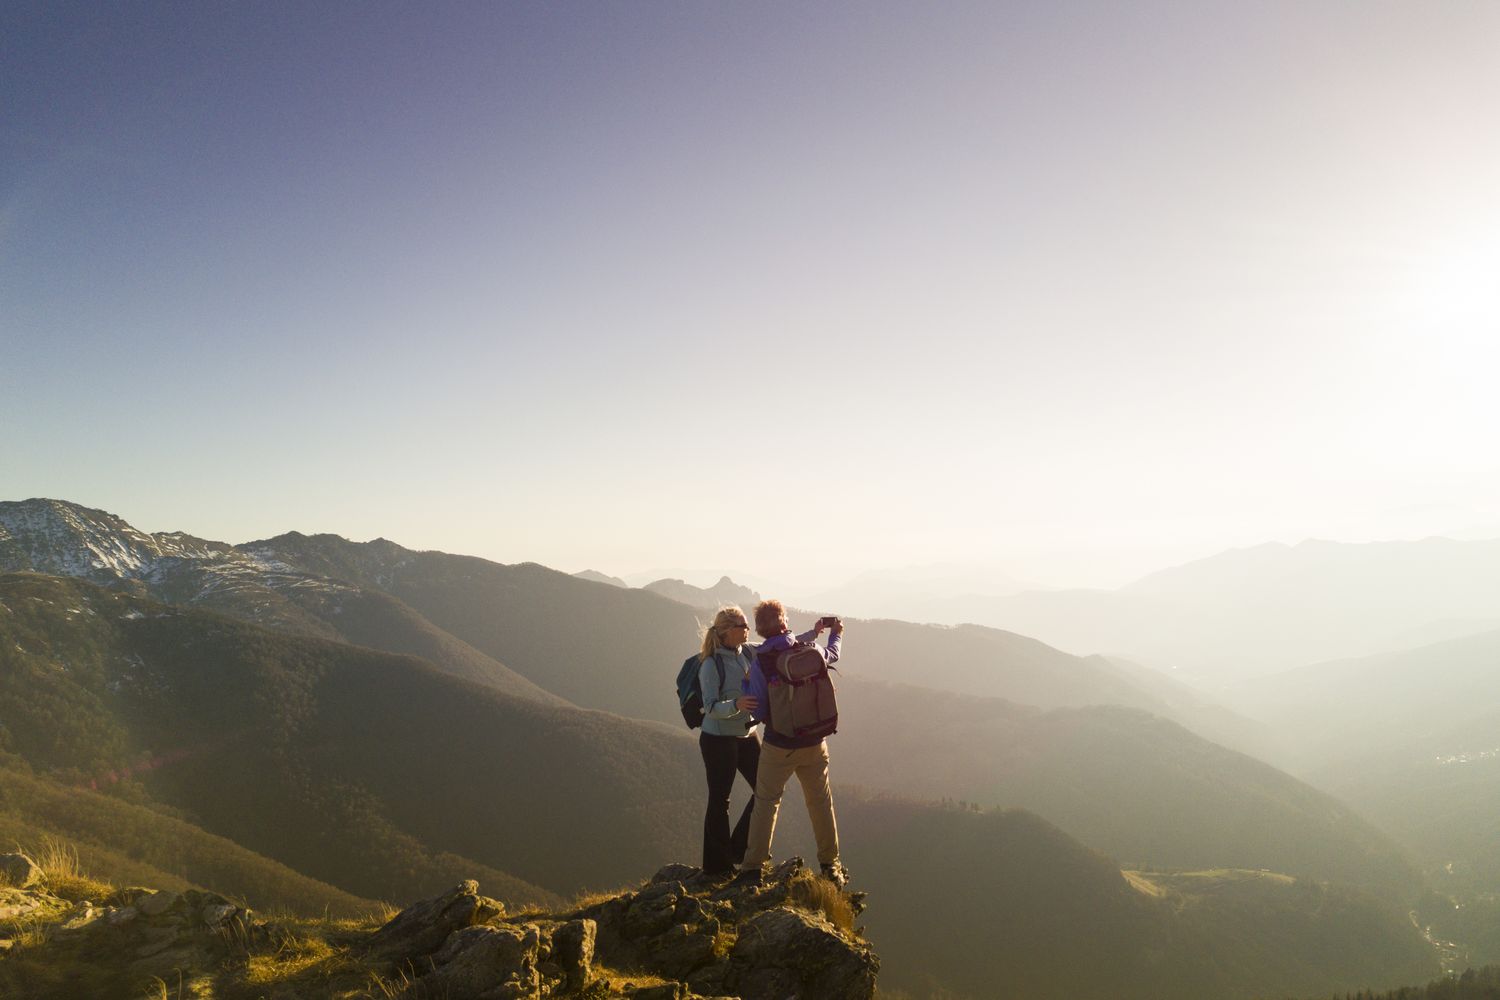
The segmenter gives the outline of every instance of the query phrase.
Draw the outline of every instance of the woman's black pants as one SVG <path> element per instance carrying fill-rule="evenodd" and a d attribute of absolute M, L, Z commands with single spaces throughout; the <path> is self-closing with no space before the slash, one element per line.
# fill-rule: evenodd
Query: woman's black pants
<path fill-rule="evenodd" d="M 708 788 L 708 801 L 704 822 L 703 871 L 712 874 L 728 872 L 738 867 L 746 851 L 750 821 L 754 805 L 753 794 L 732 832 L 729 825 L 729 803 L 736 771 L 743 776 L 754 790 L 760 751 L 760 742 L 754 734 L 742 738 L 704 733 L 700 734 L 700 749 L 705 765 Z"/>

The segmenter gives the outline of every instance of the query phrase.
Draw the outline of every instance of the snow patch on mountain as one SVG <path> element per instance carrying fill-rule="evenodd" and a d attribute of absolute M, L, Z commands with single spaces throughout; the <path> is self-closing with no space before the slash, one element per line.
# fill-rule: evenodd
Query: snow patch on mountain
<path fill-rule="evenodd" d="M 354 588 L 297 571 L 286 563 L 260 554 L 243 552 L 225 543 L 205 540 L 179 532 L 145 534 L 113 514 L 55 500 L 36 499 L 19 502 L 0 502 L 0 572 L 26 571 L 81 578 L 105 585 L 137 580 L 155 594 L 188 603 L 200 603 L 226 594 L 307 590 L 341 593 Z"/>

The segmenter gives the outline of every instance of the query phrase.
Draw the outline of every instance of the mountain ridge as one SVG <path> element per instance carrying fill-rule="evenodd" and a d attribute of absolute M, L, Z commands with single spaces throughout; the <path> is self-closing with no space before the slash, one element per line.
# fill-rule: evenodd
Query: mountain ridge
<path fill-rule="evenodd" d="M 1466 541 L 1435 537 L 1417 541 L 1346 543 L 1310 540 L 1294 545 L 1273 542 L 1228 551 L 1149 574 L 1117 590 L 1032 591 L 971 603 L 957 611 L 969 620 L 1030 634 L 1068 651 L 1125 656 L 1181 669 L 1209 682 L 1257 676 L 1323 660 L 1370 655 L 1399 648 L 1404 637 L 1445 621 L 1499 622 L 1494 609 L 1500 605 L 1500 540 Z"/>
<path fill-rule="evenodd" d="M 336 535 L 291 532 L 240 546 L 259 563 L 337 583 L 342 593 L 380 594 L 486 655 L 528 671 L 528 682 L 550 688 L 580 706 L 661 722 L 680 733 L 677 708 L 661 691 L 660 663 L 679 663 L 683 646 L 696 646 L 700 619 L 692 609 L 647 591 L 599 586 L 534 564 L 508 566 L 469 556 L 408 550 L 383 538 L 359 544 Z M 1001 707 L 991 707 L 988 721 L 972 732 L 998 774 L 1006 774 L 1005 756 L 1020 751 L 1042 765 L 1029 783 L 990 782 L 972 768 L 945 766 L 944 772 L 964 782 L 945 781 L 943 794 L 996 805 L 1022 805 L 1063 816 L 1101 845 L 1141 863 L 1300 867 L 1298 851 L 1258 852 L 1206 810 L 1182 812 L 1176 821 L 1182 830 L 1220 829 L 1221 856 L 1182 851 L 1186 835 L 1174 846 L 1152 833 L 1157 820 L 1120 793 L 1130 782 L 1099 783 L 1096 778 L 1116 754 L 1103 747 L 1110 739 L 1153 750 L 1130 756 L 1142 774 L 1156 775 L 1170 790 L 1189 775 L 1166 762 L 1209 748 L 1179 730 L 1164 740 L 1144 719 L 1087 712 L 1065 731 L 1102 742 L 1091 756 L 1048 735 L 1048 727 L 1021 723 Z M 1190 689 L 1145 670 L 1099 657 L 1075 658 L 1027 637 L 976 626 L 944 627 L 874 620 L 850 624 L 859 655 L 848 695 L 877 692 L 881 683 L 911 682 L 911 664 L 939 664 L 944 669 L 924 671 L 920 680 L 948 690 L 868 712 L 875 717 L 898 718 L 915 704 L 983 707 L 1001 691 L 1010 700 L 1058 710 L 1116 702 L 1168 716 L 1193 718 L 1205 709 Z M 913 783 L 894 785 L 908 758 L 940 766 L 924 731 L 855 726 L 843 739 L 857 756 L 885 760 L 888 745 L 904 748 L 889 768 L 850 772 L 859 781 L 921 795 Z M 1291 844 L 1302 817 L 1322 813 L 1291 778 L 1281 774 L 1276 795 L 1282 804 L 1305 800 L 1310 804 L 1288 810 L 1279 843 Z M 1340 864 L 1338 850 L 1325 854 L 1325 875 L 1361 880 L 1404 865 L 1372 865 L 1361 874 Z M 1047 793 L 1048 781 L 1095 789 L 1089 810 Z M 1343 835 L 1370 843 L 1371 837 L 1339 806 Z M 950 727 L 936 708 L 922 708 L 933 715 L 931 733 L 943 735 Z M 1005 733 L 1031 733 L 1021 745 L 1007 744 Z M 1129 834 L 1109 814 L 1134 816 Z M 351 614 L 341 616 L 346 641 Z M 1362 849 L 1342 851 L 1352 858 L 1366 855 Z M 881 738 L 901 730 L 900 741 Z"/>
<path fill-rule="evenodd" d="M 153 596 L 168 603 L 200 607 L 297 634 L 344 641 L 392 652 L 422 656 L 441 670 L 515 694 L 549 703 L 565 703 L 561 697 L 536 685 L 497 660 L 441 630 L 390 595 L 280 561 L 249 545 L 235 546 L 171 532 L 146 535 L 113 514 L 53 499 L 0 503 L 0 572 L 38 572 L 75 578 Z M 374 551 L 403 550 L 382 538 L 366 543 Z"/>

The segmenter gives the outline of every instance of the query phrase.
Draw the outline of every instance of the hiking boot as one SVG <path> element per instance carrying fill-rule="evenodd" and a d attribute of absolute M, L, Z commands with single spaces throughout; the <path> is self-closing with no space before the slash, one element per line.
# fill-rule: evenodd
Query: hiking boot
<path fill-rule="evenodd" d="M 837 888 L 842 890 L 846 887 L 850 879 L 850 873 L 840 862 L 836 861 L 830 864 L 824 864 L 820 866 L 822 876 L 829 881 Z"/>
<path fill-rule="evenodd" d="M 758 887 L 762 885 L 764 880 L 763 873 L 760 867 L 741 870 L 734 879 L 732 884 L 739 886 L 747 886 Z"/>

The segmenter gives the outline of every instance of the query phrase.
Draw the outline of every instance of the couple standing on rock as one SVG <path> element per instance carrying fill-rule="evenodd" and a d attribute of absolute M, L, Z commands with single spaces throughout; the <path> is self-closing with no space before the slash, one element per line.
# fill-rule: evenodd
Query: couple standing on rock
<path fill-rule="evenodd" d="M 840 862 L 837 828 L 828 775 L 829 756 L 824 736 L 832 731 L 832 722 L 797 736 L 787 719 L 772 719 L 771 686 L 784 683 L 778 672 L 778 657 L 809 645 L 831 665 L 838 660 L 843 626 L 839 619 L 823 618 L 809 631 L 794 636 L 788 628 L 785 609 L 779 601 L 769 600 L 755 606 L 755 630 L 764 641 L 758 645 L 749 644 L 749 622 L 740 607 L 722 607 L 704 633 L 699 677 L 704 709 L 700 747 L 706 770 L 709 795 L 704 824 L 703 869 L 709 875 L 724 876 L 741 864 L 739 879 L 758 883 L 763 864 L 769 860 L 779 805 L 787 783 L 795 773 L 801 786 L 816 838 L 818 859 L 823 875 L 842 889 L 849 875 Z M 729 825 L 729 798 L 738 771 L 756 790 L 732 832 Z M 818 648 L 814 642 L 826 626 L 830 632 L 825 648 Z M 758 723 L 766 723 L 763 748 L 754 731 Z M 788 703 L 783 700 L 779 712 L 789 712 Z"/>

